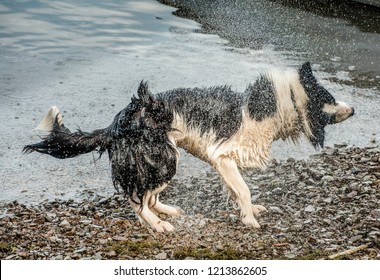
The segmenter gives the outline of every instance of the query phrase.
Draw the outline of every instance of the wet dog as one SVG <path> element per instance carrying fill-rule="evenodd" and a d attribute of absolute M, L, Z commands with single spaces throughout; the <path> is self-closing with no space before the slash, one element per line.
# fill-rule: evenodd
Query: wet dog
<path fill-rule="evenodd" d="M 312 72 L 310 64 L 306 62 L 299 70 L 271 70 L 262 75 L 243 92 L 236 92 L 227 86 L 204 88 L 180 88 L 152 95 L 146 83 L 142 82 L 138 90 L 138 97 L 133 97 L 129 105 L 117 114 L 109 127 L 88 133 L 81 131 L 72 132 L 64 126 L 61 115 L 57 107 L 52 107 L 41 123 L 38 128 L 50 132 L 41 143 L 24 146 L 24 152 L 29 153 L 35 151 L 59 158 L 68 158 L 92 151 L 107 152 L 112 166 L 112 179 L 115 186 L 123 189 L 132 207 L 142 223 L 146 223 L 159 232 L 173 230 L 173 225 L 158 218 L 159 212 L 174 216 L 181 214 L 178 209 L 159 202 L 159 194 L 168 184 L 176 172 L 179 155 L 177 147 L 181 147 L 191 154 L 211 164 L 219 173 L 240 207 L 242 223 L 256 229 L 260 227 L 255 217 L 266 210 L 262 205 L 252 205 L 250 191 L 238 169 L 251 168 L 265 168 L 270 157 L 270 149 L 272 142 L 278 139 L 290 139 L 295 142 L 304 135 L 315 148 L 323 147 L 325 136 L 325 126 L 341 122 L 354 115 L 354 109 L 343 102 L 336 101 L 332 95 L 318 83 Z"/>

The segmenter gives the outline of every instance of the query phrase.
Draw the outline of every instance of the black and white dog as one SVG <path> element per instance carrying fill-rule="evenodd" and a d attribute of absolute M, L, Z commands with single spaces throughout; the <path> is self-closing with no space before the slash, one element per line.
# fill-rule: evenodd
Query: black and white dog
<path fill-rule="evenodd" d="M 112 179 L 115 187 L 120 186 L 125 192 L 132 207 L 142 223 L 146 223 L 159 232 L 172 231 L 174 226 L 158 217 L 159 212 L 174 216 L 181 214 L 178 209 L 161 203 L 158 198 L 160 193 L 175 175 L 179 156 L 178 147 L 211 164 L 219 173 L 234 196 L 241 209 L 241 218 L 243 223 L 254 228 L 260 227 L 255 218 L 259 213 L 266 210 L 262 205 L 252 205 L 250 191 L 240 173 L 238 168 L 265 168 L 270 156 L 270 148 L 273 141 L 279 139 L 290 139 L 295 142 L 303 135 L 308 138 L 314 147 L 322 147 L 324 143 L 326 125 L 342 122 L 354 114 L 354 109 L 343 102 L 335 101 L 334 97 L 316 81 L 309 63 L 305 63 L 299 70 L 272 70 L 262 75 L 243 92 L 235 92 L 228 86 L 205 88 L 180 88 L 153 95 L 149 91 L 146 83 L 142 82 L 138 90 L 138 98 L 134 97 L 129 105 L 117 114 L 109 127 L 88 133 L 81 131 L 72 132 L 63 125 L 62 117 L 57 107 L 52 107 L 41 123 L 38 128 L 49 132 L 42 142 L 25 146 L 24 152 L 29 153 L 35 151 L 48 154 L 57 158 L 68 158 L 96 150 L 101 154 L 107 150 L 112 169 Z"/>

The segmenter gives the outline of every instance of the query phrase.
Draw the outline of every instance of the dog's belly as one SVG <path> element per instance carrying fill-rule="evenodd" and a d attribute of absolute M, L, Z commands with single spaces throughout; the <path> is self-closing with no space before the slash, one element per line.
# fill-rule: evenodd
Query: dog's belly
<path fill-rule="evenodd" d="M 177 146 L 183 149 L 187 152 L 196 157 L 202 160 L 211 164 L 213 163 L 213 159 L 212 161 L 209 156 L 208 149 L 211 146 L 215 145 L 215 141 L 210 140 L 211 137 L 200 137 L 199 135 L 191 134 L 187 136 L 177 140 L 176 142 Z"/>
<path fill-rule="evenodd" d="M 240 168 L 257 168 L 264 169 L 270 157 L 269 148 L 269 143 L 263 143 L 254 138 L 249 134 L 244 131 L 240 131 L 230 139 L 214 140 L 217 138 L 211 133 L 206 133 L 201 136 L 195 133 L 189 134 L 175 141 L 177 146 L 183 149 L 192 155 L 214 166 L 215 166 L 220 158 L 228 158 L 233 159 Z"/>

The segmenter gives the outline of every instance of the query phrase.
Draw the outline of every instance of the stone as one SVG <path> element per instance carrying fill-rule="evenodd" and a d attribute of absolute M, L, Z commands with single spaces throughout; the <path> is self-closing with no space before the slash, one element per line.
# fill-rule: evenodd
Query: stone
<path fill-rule="evenodd" d="M 62 221 L 61 222 L 59 225 L 64 227 L 72 225 L 65 219 Z"/>
<path fill-rule="evenodd" d="M 380 219 L 380 209 L 375 209 L 371 211 L 370 214 L 371 216 L 375 218 Z"/>
<path fill-rule="evenodd" d="M 45 217 L 45 219 L 49 222 L 51 222 L 58 216 L 54 213 L 47 213 Z"/>
<path fill-rule="evenodd" d="M 87 248 L 85 247 L 81 247 L 83 248 L 80 248 L 74 251 L 75 254 L 81 254 L 86 252 L 87 250 Z"/>
<path fill-rule="evenodd" d="M 326 176 L 323 176 L 322 180 L 329 182 L 331 182 L 335 181 L 335 178 L 334 177 L 329 175 L 324 175 Z"/>
<path fill-rule="evenodd" d="M 348 193 L 346 197 L 350 199 L 352 199 L 357 196 L 358 192 L 357 194 L 357 191 L 353 191 L 349 193 Z"/>
<path fill-rule="evenodd" d="M 304 212 L 309 212 L 307 213 L 315 212 L 315 210 L 314 206 L 310 205 L 308 205 L 304 210 Z"/>
<path fill-rule="evenodd" d="M 155 259 L 160 260 L 164 260 L 168 258 L 168 257 L 166 252 L 162 252 L 160 253 L 156 255 L 155 254 Z"/>
<path fill-rule="evenodd" d="M 283 210 L 282 211 L 279 207 L 275 206 L 270 206 L 268 209 L 269 212 L 277 213 L 282 214 L 284 213 Z"/>

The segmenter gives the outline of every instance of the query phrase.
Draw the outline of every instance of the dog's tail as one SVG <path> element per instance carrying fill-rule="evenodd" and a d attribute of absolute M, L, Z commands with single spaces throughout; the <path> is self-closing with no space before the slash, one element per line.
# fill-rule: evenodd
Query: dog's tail
<path fill-rule="evenodd" d="M 111 140 L 108 132 L 109 128 L 95 130 L 92 132 L 86 132 L 79 130 L 75 132 L 72 132 L 64 126 L 61 113 L 57 107 L 53 105 L 36 129 L 50 133 L 47 136 L 43 137 L 41 142 L 35 144 L 27 145 L 23 148 L 23 153 L 30 153 L 35 151 L 40 153 L 47 154 L 60 159 L 69 158 L 73 157 L 96 150 L 101 154 L 105 151 L 110 144 Z"/>

